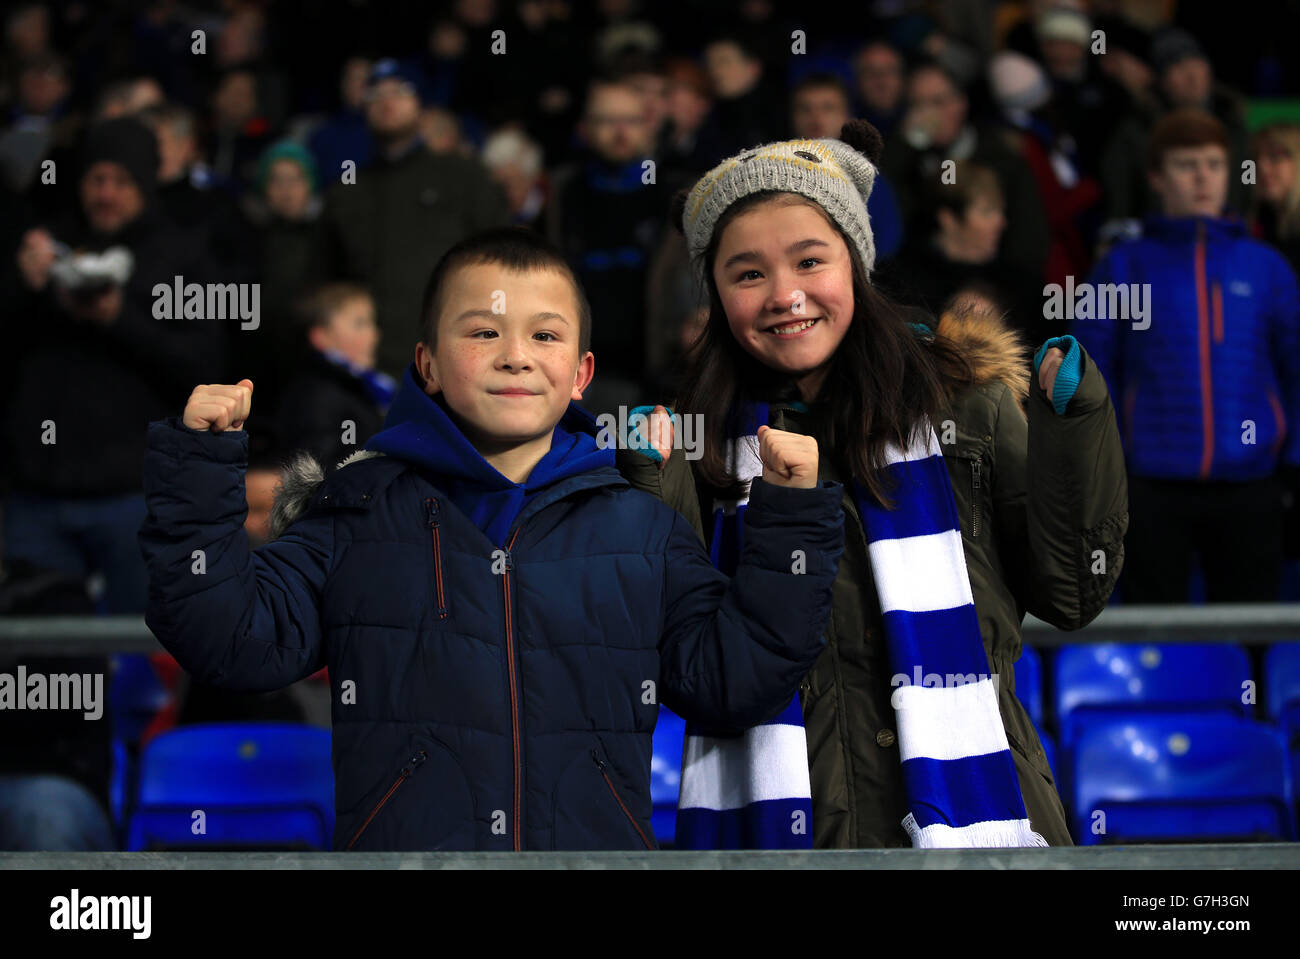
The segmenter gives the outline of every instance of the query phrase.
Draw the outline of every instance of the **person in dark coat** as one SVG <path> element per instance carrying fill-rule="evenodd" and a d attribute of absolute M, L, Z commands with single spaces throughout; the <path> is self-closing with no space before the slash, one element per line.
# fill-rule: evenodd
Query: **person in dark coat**
<path fill-rule="evenodd" d="M 1005 199 L 1007 224 L 998 249 L 1003 260 L 1028 273 L 1041 277 L 1050 241 L 1048 225 L 1032 172 L 1020 155 L 1019 145 L 1006 132 L 970 123 L 968 96 L 944 68 L 932 62 L 916 67 L 909 78 L 907 116 L 883 152 L 882 171 L 894 187 L 904 220 L 904 236 L 930 232 L 923 200 L 927 183 L 961 178 L 963 165 L 969 162 L 992 168 L 997 177 Z"/>
<path fill-rule="evenodd" d="M 396 383 L 373 368 L 379 336 L 372 297 L 364 287 L 349 283 L 328 284 L 308 295 L 303 306 L 304 341 L 299 348 L 302 352 L 301 369 L 285 390 L 278 416 L 280 434 L 291 448 L 305 450 L 329 469 L 360 448 L 381 428 L 396 389 Z"/>
<path fill-rule="evenodd" d="M 425 329 L 383 431 L 323 482 L 319 464 L 301 460 L 285 479 L 271 543 L 252 551 L 241 524 L 251 382 L 197 390 L 183 415 L 150 424 L 145 465 L 150 514 L 139 535 L 153 584 L 146 623 L 195 679 L 247 690 L 279 688 L 328 665 L 332 695 L 337 848 L 360 850 L 652 849 L 650 775 L 652 735 L 661 701 L 678 714 L 712 726 L 766 721 L 780 711 L 821 649 L 843 535 L 839 484 L 816 482 L 816 441 L 772 430 L 761 437 L 764 472 L 752 485 L 740 573 L 731 581 L 714 569 L 695 531 L 672 509 L 629 487 L 615 468 L 609 429 L 573 403 L 592 380 L 591 313 L 563 257 L 533 233 L 515 229 L 472 237 L 439 261 L 424 298 Z M 192 549 L 205 548 L 210 562 L 201 588 L 190 571 Z M 807 570 L 790 567 L 796 548 L 807 556 Z M 504 292 L 504 310 L 493 311 L 494 291 Z"/>
<path fill-rule="evenodd" d="M 340 172 L 330 171 L 334 184 L 326 196 L 324 220 L 327 241 L 329 277 L 365 282 L 375 296 L 379 324 L 384 334 L 376 366 L 389 376 L 399 377 L 419 336 L 417 320 L 421 294 L 429 267 L 454 243 L 476 231 L 511 222 L 506 197 L 479 161 L 454 154 L 431 154 L 418 134 L 423 83 L 415 70 L 391 60 L 380 60 L 372 68 L 366 103 L 367 118 L 376 148 L 374 163 L 340 179 Z"/>
<path fill-rule="evenodd" d="M 140 474 L 144 425 L 183 402 L 195 383 L 210 381 L 224 371 L 221 324 L 207 315 L 186 317 L 171 291 L 205 280 L 205 267 L 160 210 L 156 198 L 157 150 L 153 134 L 135 119 L 121 118 L 91 128 L 84 148 L 77 218 L 37 226 L 25 233 L 0 317 L 7 350 L 19 357 L 3 413 L 13 487 L 4 506 L 6 556 L 83 578 L 100 571 L 107 585 L 103 604 L 107 612 L 139 612 L 144 608 L 145 574 L 134 546 L 134 534 L 144 514 Z M 71 255 L 74 251 L 105 256 L 90 260 Z"/>

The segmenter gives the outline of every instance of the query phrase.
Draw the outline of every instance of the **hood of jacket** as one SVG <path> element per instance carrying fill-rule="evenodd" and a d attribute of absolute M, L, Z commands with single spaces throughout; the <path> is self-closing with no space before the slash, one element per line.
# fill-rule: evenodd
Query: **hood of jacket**
<path fill-rule="evenodd" d="M 998 316 L 984 312 L 951 310 L 940 316 L 936 333 L 954 344 L 971 365 L 975 387 L 1001 382 L 1009 388 L 1022 407 L 1027 403 L 1031 376 L 1028 348 L 1019 332 L 1011 328 Z"/>
<path fill-rule="evenodd" d="M 413 363 L 409 365 L 382 428 L 363 447 L 340 463 L 338 469 L 382 455 L 409 463 L 427 472 L 457 505 L 496 542 L 532 495 L 565 479 L 602 470 L 617 480 L 613 450 L 597 445 L 598 425 L 592 414 L 572 402 L 554 430 L 550 448 L 522 484 L 505 477 L 482 457 L 450 416 L 442 396 L 425 393 Z M 271 539 L 278 537 L 299 516 L 325 478 L 324 469 L 309 453 L 298 453 L 285 467 L 270 516 Z"/>

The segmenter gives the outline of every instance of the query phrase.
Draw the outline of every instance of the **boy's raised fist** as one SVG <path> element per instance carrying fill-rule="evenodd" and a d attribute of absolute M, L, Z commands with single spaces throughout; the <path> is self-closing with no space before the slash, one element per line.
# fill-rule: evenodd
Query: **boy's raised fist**
<path fill-rule="evenodd" d="M 196 387 L 189 398 L 182 417 L 183 424 L 190 429 L 216 432 L 241 430 L 251 410 L 251 399 L 254 383 L 247 378 L 234 385 L 201 385 Z"/>
<path fill-rule="evenodd" d="M 763 467 L 762 480 L 775 485 L 798 488 L 815 488 L 818 483 L 818 446 L 815 438 L 791 432 L 773 429 L 765 425 L 759 427 L 757 434 L 760 446 L 759 453 Z"/>

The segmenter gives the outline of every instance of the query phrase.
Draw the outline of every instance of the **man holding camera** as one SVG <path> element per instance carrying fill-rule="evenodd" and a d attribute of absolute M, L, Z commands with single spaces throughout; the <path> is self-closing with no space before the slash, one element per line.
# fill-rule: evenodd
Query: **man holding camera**
<path fill-rule="evenodd" d="M 82 577 L 103 574 L 102 612 L 123 613 L 143 611 L 146 579 L 134 537 L 145 512 L 139 480 L 145 425 L 185 400 L 194 382 L 219 381 L 224 367 L 221 331 L 211 319 L 154 319 L 153 284 L 205 280 L 203 265 L 159 207 L 156 194 L 158 158 L 155 136 L 135 119 L 123 118 L 100 123 L 88 131 L 79 171 L 55 170 L 55 176 L 77 175 L 77 214 L 66 222 L 42 224 L 26 232 L 17 250 L 16 265 L 3 291 L 5 307 L 0 313 L 6 369 L 2 371 L 3 448 L 0 461 L 8 464 L 3 515 L 4 556 Z"/>

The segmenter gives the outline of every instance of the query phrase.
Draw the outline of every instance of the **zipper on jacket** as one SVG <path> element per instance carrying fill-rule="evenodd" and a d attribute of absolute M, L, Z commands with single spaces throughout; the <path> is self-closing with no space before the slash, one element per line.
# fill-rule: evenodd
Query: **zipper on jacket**
<path fill-rule="evenodd" d="M 638 834 L 647 849 L 654 849 L 655 847 L 647 838 L 644 832 L 621 798 L 607 770 L 607 764 L 600 758 L 596 749 L 592 748 L 590 753 L 601 773 L 611 793 L 621 809 Z"/>
<path fill-rule="evenodd" d="M 1195 251 L 1195 274 L 1198 316 L 1198 338 L 1200 366 L 1200 383 L 1202 398 L 1202 416 L 1203 446 L 1199 474 L 1202 479 L 1208 477 L 1214 458 L 1214 422 L 1212 384 L 1210 357 L 1211 338 L 1206 269 L 1206 240 L 1204 223 L 1199 221 L 1197 229 L 1197 241 Z"/>
<path fill-rule="evenodd" d="M 510 691 L 513 775 L 512 841 L 514 851 L 522 850 L 521 821 L 521 786 L 522 776 L 521 753 L 521 736 L 519 726 L 519 706 L 515 662 L 516 656 L 515 652 L 511 604 L 511 575 L 514 568 L 512 550 L 520 529 L 516 528 L 506 545 L 505 554 L 505 572 L 503 576 L 503 589 L 505 614 L 508 676 Z"/>
<path fill-rule="evenodd" d="M 980 522 L 979 501 L 981 486 L 981 459 L 977 456 L 972 462 L 971 466 L 972 470 L 972 538 L 978 537 L 980 529 Z"/>
<path fill-rule="evenodd" d="M 427 751 L 421 747 L 407 762 L 401 769 L 398 777 L 371 811 L 349 841 L 345 850 L 350 850 L 378 813 L 400 786 L 407 780 L 417 767 L 429 757 Z"/>
<path fill-rule="evenodd" d="M 438 504 L 435 498 L 426 498 L 427 519 L 431 533 L 434 557 L 435 587 L 437 610 L 439 619 L 446 619 L 448 614 L 445 598 L 442 570 L 442 563 L 438 514 Z"/>

